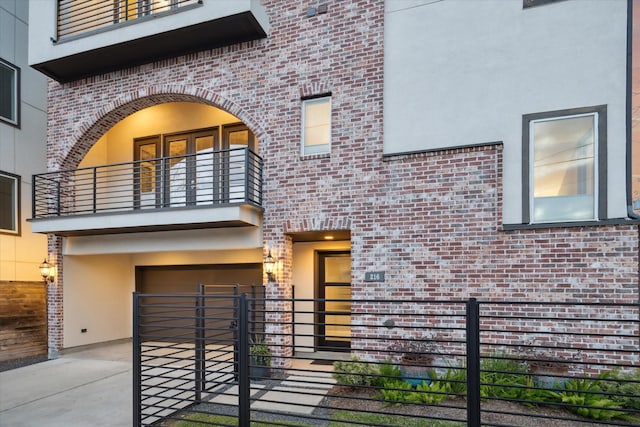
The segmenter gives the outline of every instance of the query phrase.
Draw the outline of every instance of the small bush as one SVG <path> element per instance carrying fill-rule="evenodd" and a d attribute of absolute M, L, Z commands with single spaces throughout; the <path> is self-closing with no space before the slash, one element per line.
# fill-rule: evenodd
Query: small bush
<path fill-rule="evenodd" d="M 349 361 L 337 361 L 333 363 L 334 371 L 332 375 L 338 384 L 351 387 L 366 386 L 372 386 L 379 376 L 379 371 L 375 364 L 368 363 L 363 361 L 356 356 L 352 356 Z"/>
<path fill-rule="evenodd" d="M 409 397 L 412 393 L 413 389 L 412 385 L 406 382 L 399 379 L 385 381 L 384 387 L 380 392 L 384 400 L 391 403 L 398 404 L 404 403 L 409 401 Z"/>
<path fill-rule="evenodd" d="M 514 399 L 519 399 L 526 398 L 526 387 L 531 385 L 532 381 L 528 373 L 529 367 L 526 362 L 512 359 L 508 354 L 496 354 L 482 359 L 481 366 L 480 380 L 483 385 L 481 385 L 481 397 L 496 397 Z"/>
<path fill-rule="evenodd" d="M 636 410 L 640 410 L 640 369 L 635 369 L 630 372 L 623 373 L 619 370 L 612 371 L 609 380 L 601 381 L 600 386 L 603 391 L 610 394 L 608 397 L 615 402 L 622 408 Z"/>
<path fill-rule="evenodd" d="M 564 390 L 550 393 L 558 401 L 568 405 L 567 409 L 572 412 L 584 417 L 600 420 L 610 420 L 628 415 L 624 411 L 620 411 L 618 404 L 601 392 L 600 384 L 603 383 L 602 379 L 606 378 L 608 374 L 601 374 L 599 379 L 582 378 L 580 379 L 574 378 L 566 382 L 563 386 Z"/>
<path fill-rule="evenodd" d="M 384 387 L 387 382 L 392 382 L 401 378 L 401 371 L 399 367 L 393 364 L 389 361 L 384 361 L 386 362 L 378 366 L 378 370 L 379 376 L 373 380 L 373 385 L 377 387 Z"/>
<path fill-rule="evenodd" d="M 442 381 L 435 380 L 430 382 L 424 382 L 416 387 L 416 391 L 410 393 L 407 397 L 407 401 L 415 403 L 435 404 L 439 403 L 449 397 L 450 397 L 451 389 L 450 384 Z"/>

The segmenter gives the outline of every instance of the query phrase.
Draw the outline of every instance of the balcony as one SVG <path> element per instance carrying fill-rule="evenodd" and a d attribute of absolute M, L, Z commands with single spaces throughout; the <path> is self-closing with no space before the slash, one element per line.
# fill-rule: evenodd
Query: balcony
<path fill-rule="evenodd" d="M 74 236 L 138 232 L 250 226 L 259 226 L 261 222 L 262 204 L 262 159 L 249 149 L 245 147 L 225 150 L 202 150 L 196 154 L 152 159 L 34 175 L 32 225 L 33 232 L 50 233 L 66 236 Z"/>
<path fill-rule="evenodd" d="M 269 28 L 266 13 L 258 0 L 61 0 L 46 2 L 30 0 L 29 64 L 55 80 L 65 82 L 184 54 L 266 37 Z"/>

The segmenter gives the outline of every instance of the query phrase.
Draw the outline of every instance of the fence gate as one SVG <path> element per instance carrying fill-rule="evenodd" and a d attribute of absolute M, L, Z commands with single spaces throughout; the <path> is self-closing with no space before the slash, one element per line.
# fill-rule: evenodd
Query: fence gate
<path fill-rule="evenodd" d="M 238 358 L 244 355 L 238 351 L 238 336 L 248 337 L 249 333 L 247 321 L 240 323 L 238 314 L 242 300 L 246 304 L 246 297 L 238 295 L 239 291 L 248 291 L 261 297 L 260 287 L 253 289 L 249 287 L 237 287 L 230 289 L 235 295 L 206 294 L 203 286 L 198 294 L 166 295 L 134 293 L 134 331 L 133 335 L 134 385 L 134 426 L 152 425 L 177 413 L 182 410 L 208 400 L 213 393 L 228 396 L 230 408 L 237 407 L 238 373 Z M 257 318 L 251 323 L 260 328 L 264 323 Z M 231 408 L 229 416 L 238 416 L 234 412 Z"/>

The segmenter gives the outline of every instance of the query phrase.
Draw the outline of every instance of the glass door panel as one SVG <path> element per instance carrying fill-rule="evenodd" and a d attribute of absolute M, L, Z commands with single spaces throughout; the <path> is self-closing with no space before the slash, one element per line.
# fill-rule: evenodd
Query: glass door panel
<path fill-rule="evenodd" d="M 231 203 L 245 200 L 245 188 L 255 188 L 253 181 L 246 183 L 245 179 L 251 179 L 246 173 L 246 169 L 247 153 L 240 148 L 248 148 L 255 151 L 255 139 L 252 132 L 243 124 L 239 124 L 225 125 L 222 130 L 223 140 L 223 149 L 229 149 L 228 154 L 225 159 L 224 166 L 228 171 L 224 174 L 229 178 L 223 187 L 227 193 L 224 197 Z M 250 165 L 250 168 L 254 168 L 258 165 Z"/>
<path fill-rule="evenodd" d="M 318 301 L 316 305 L 317 338 L 316 345 L 319 349 L 338 351 L 348 350 L 350 346 L 351 326 L 351 260 L 349 252 L 318 252 L 318 259 L 319 278 L 318 287 Z"/>
<path fill-rule="evenodd" d="M 214 190 L 214 172 L 216 168 L 214 166 L 214 135 L 195 136 L 195 149 L 196 153 L 195 160 L 195 194 L 196 204 L 203 204 L 210 203 L 215 198 L 214 194 L 218 192 L 218 188 Z"/>
<path fill-rule="evenodd" d="M 345 285 L 325 284 L 325 340 L 330 341 L 339 341 L 349 344 L 351 330 L 350 326 L 351 316 L 351 285 Z M 325 258 L 325 266 L 335 260 L 340 260 L 337 264 L 342 264 L 345 259 L 349 265 L 351 259 L 344 257 L 338 258 Z M 342 275 L 343 273 L 333 271 L 331 274 L 334 278 L 333 274 Z M 350 281 L 350 274 L 346 279 Z"/>
<path fill-rule="evenodd" d="M 134 140 L 134 159 L 136 162 L 134 169 L 134 208 L 138 209 L 143 208 L 154 208 L 160 205 L 160 192 L 158 191 L 160 178 L 158 158 L 160 157 L 159 137 L 150 137 Z"/>
<path fill-rule="evenodd" d="M 186 205 L 191 185 L 189 174 L 189 168 L 187 164 L 187 139 L 178 137 L 174 137 L 166 141 L 167 154 L 169 158 L 167 162 L 169 180 L 168 187 L 169 187 L 167 204 L 172 207 Z"/>

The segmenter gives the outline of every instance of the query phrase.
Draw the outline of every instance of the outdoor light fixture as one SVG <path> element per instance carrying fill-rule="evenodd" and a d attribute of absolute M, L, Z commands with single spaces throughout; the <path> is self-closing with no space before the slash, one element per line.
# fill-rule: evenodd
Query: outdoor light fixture
<path fill-rule="evenodd" d="M 271 251 L 269 248 L 268 254 L 264 259 L 264 269 L 266 273 L 269 280 L 272 281 L 275 279 L 274 272 L 275 260 L 271 253 Z"/>
<path fill-rule="evenodd" d="M 43 262 L 39 266 L 40 273 L 46 283 L 47 282 L 52 281 L 55 273 L 55 267 L 46 260 L 48 259 L 44 259 Z"/>

